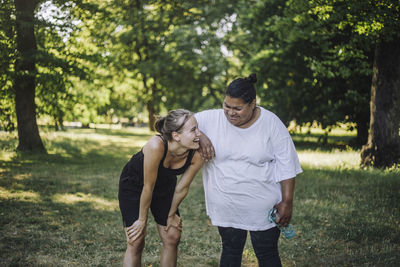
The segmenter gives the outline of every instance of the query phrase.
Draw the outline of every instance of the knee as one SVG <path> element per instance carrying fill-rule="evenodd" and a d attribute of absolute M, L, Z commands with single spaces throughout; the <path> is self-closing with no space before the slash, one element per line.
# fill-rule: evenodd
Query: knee
<path fill-rule="evenodd" d="M 127 250 L 130 254 L 134 255 L 138 255 L 141 254 L 144 248 L 144 240 L 137 240 L 133 242 L 129 242 L 129 239 L 127 242 Z"/>
<path fill-rule="evenodd" d="M 228 228 L 218 227 L 221 238 L 223 249 L 237 250 L 241 251 L 244 247 L 246 240 L 247 235 L 247 231 L 239 229 L 232 228 Z"/>
<path fill-rule="evenodd" d="M 163 240 L 164 245 L 173 246 L 178 246 L 180 242 L 181 234 L 181 232 L 177 230 L 175 231 L 171 231 L 171 229 L 170 229 L 165 236 Z"/>

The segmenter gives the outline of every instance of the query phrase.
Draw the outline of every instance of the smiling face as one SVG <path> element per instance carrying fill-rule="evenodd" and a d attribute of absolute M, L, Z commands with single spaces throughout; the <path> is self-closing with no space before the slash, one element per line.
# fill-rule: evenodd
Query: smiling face
<path fill-rule="evenodd" d="M 194 116 L 191 116 L 177 133 L 177 137 L 181 145 L 186 147 L 190 149 L 198 149 L 199 147 L 199 141 L 200 131 L 199 131 L 197 122 Z"/>
<path fill-rule="evenodd" d="M 230 123 L 237 127 L 244 128 L 248 127 L 249 122 L 252 120 L 256 102 L 255 98 L 251 103 L 246 103 L 240 98 L 233 98 L 229 96 L 226 96 L 223 105 L 224 113 L 226 117 Z"/>

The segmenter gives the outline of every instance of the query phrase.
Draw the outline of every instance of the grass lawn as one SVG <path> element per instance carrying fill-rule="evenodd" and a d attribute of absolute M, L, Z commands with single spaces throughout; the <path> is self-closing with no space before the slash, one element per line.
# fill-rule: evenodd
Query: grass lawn
<path fill-rule="evenodd" d="M 145 129 L 132 128 L 120 130 L 102 129 L 78 129 L 59 132 L 42 131 L 41 135 L 47 149 L 48 154 L 19 154 L 14 151 L 17 144 L 16 133 L 0 133 L 0 266 L 120 266 L 125 248 L 125 239 L 117 199 L 117 188 L 120 171 L 132 154 L 140 149 L 151 134 Z M 296 134 L 294 138 L 304 172 L 296 179 L 295 202 L 292 224 L 297 232 L 295 238 L 287 240 L 282 236 L 279 244 L 283 266 L 397 266 L 400 261 L 400 169 L 376 170 L 358 168 L 360 151 L 349 148 L 346 143 L 350 137 L 346 134 L 333 132 L 327 145 L 322 147 L 317 144 L 318 133 Z M 205 210 L 201 178 L 199 174 L 193 182 L 189 195 L 180 206 L 184 227 L 179 252 L 178 266 L 219 266 L 220 242 L 216 227 L 211 226 Z M 160 243 L 154 221 L 150 216 L 143 261 L 146 266 L 159 266 Z M 243 266 L 258 266 L 249 241 L 244 252 Z"/>

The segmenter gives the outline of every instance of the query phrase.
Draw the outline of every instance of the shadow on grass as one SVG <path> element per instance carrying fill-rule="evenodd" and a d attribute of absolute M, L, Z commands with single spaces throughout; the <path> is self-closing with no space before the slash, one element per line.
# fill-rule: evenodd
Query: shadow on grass
<path fill-rule="evenodd" d="M 1 265 L 38 266 L 120 266 L 125 247 L 119 211 L 115 206 L 119 174 L 123 166 L 140 147 L 119 142 L 64 138 L 48 141 L 52 154 L 18 154 L 10 160 L 1 162 L 0 184 L 3 196 L 0 204 L 1 220 L 0 239 Z M 304 173 L 297 178 L 292 223 L 298 233 L 293 240 L 280 239 L 280 250 L 283 261 L 289 266 L 395 266 L 400 260 L 400 232 L 399 225 L 400 181 L 397 173 L 378 170 L 322 169 L 304 167 Z M 213 267 L 218 261 L 219 237 L 215 228 L 210 226 L 205 211 L 201 179 L 196 178 L 192 184 L 189 196 L 183 201 L 181 210 L 184 221 L 184 230 L 180 250 L 180 258 L 185 260 L 183 266 L 194 266 L 196 262 Z M 152 227 L 146 240 L 146 253 L 150 258 L 149 262 L 157 262 L 160 245 L 157 231 Z M 322 147 L 305 138 L 294 138 L 298 149 L 316 149 L 330 151 L 345 148 L 340 140 Z M 107 134 L 113 130 L 101 129 L 102 133 Z"/>
<path fill-rule="evenodd" d="M 94 129 L 95 132 L 98 133 L 106 135 L 109 135 L 127 137 L 131 136 L 134 137 L 144 137 L 149 138 L 154 134 L 152 133 L 144 133 L 134 132 L 129 128 L 126 128 L 119 130 L 109 129 Z"/>
<path fill-rule="evenodd" d="M 81 266 L 119 266 L 124 249 L 123 235 L 119 212 L 98 210 L 89 202 L 80 202 L 73 204 L 56 203 L 51 201 L 42 200 L 38 201 L 32 201 L 11 199 L 1 202 L 0 207 L 2 214 L 8 214 L 1 219 L 1 241 L 0 250 L 2 255 L 1 266 L 69 266 L 77 264 Z"/>
<path fill-rule="evenodd" d="M 74 141 L 70 140 L 65 140 L 61 141 L 51 141 L 51 149 L 57 151 L 63 151 L 56 154 L 30 153 L 16 153 L 14 157 L 8 161 L 3 161 L 0 165 L 2 169 L 0 185 L 7 190 L 20 190 L 36 192 L 45 197 L 53 194 L 82 192 L 87 194 L 94 193 L 104 198 L 108 198 L 115 199 L 118 181 L 120 172 L 125 164 L 134 152 L 138 151 L 141 147 L 133 146 L 129 147 L 125 145 L 117 146 L 113 143 L 106 143 L 93 140 Z M 113 186 L 110 189 L 110 180 Z"/>
<path fill-rule="evenodd" d="M 329 135 L 325 144 L 322 140 L 325 135 L 319 134 L 315 134 L 309 133 L 307 134 L 293 134 L 291 135 L 296 147 L 296 149 L 301 150 L 311 150 L 328 151 L 337 150 L 341 151 L 346 150 L 350 147 L 353 149 L 359 149 L 360 145 L 354 144 L 355 137 L 349 136 L 339 136 Z"/>
<path fill-rule="evenodd" d="M 400 212 L 396 203 L 400 203 L 400 181 L 397 173 L 387 173 L 382 171 L 352 170 L 344 170 L 306 169 L 296 181 L 295 206 L 292 222 L 298 234 L 293 241 L 285 241 L 281 242 L 288 255 L 303 263 L 318 255 L 309 266 L 362 266 L 366 265 L 373 266 L 395 266 L 400 258 L 398 254 L 400 247 L 400 230 L 399 226 Z M 295 247 L 301 243 L 302 250 Z"/>

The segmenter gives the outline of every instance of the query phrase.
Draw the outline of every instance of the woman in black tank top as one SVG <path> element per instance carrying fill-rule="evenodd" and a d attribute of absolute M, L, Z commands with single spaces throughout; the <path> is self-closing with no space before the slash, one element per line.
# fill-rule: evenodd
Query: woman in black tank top
<path fill-rule="evenodd" d="M 198 129 L 196 120 L 192 113 L 186 110 L 171 110 L 166 117 L 160 117 L 155 124 L 156 130 L 161 134 L 152 137 L 144 146 L 140 152 L 136 153 L 124 167 L 120 177 L 118 198 L 127 240 L 127 248 L 124 259 L 124 266 L 141 266 L 141 256 L 144 245 L 149 207 L 153 214 L 163 246 L 161 256 L 161 266 L 176 266 L 177 258 L 177 247 L 180 239 L 182 226 L 178 210 L 178 206 L 187 194 L 190 184 L 203 162 L 198 152 L 200 133 Z M 177 175 L 182 176 L 177 184 Z"/>

